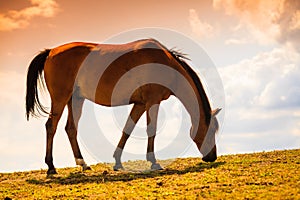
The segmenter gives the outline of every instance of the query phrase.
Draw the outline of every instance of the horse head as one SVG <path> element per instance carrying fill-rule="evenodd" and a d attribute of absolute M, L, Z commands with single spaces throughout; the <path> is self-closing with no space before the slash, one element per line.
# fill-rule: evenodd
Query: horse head
<path fill-rule="evenodd" d="M 217 158 L 217 151 L 215 139 L 215 136 L 218 131 L 219 127 L 219 125 L 218 121 L 216 117 L 217 115 L 221 110 L 219 107 L 211 112 L 211 119 L 208 128 L 203 128 L 199 127 L 195 137 L 193 139 L 197 146 L 201 154 L 203 155 L 202 160 L 206 162 L 214 162 Z"/>

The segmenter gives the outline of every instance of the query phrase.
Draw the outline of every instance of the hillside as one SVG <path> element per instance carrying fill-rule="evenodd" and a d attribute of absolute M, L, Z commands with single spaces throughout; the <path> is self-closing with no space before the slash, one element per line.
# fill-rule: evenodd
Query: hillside
<path fill-rule="evenodd" d="M 111 164 L 100 164 L 92 166 L 93 171 L 82 172 L 77 168 L 70 168 L 58 169 L 58 175 L 47 177 L 45 170 L 27 172 L 5 173 L 0 173 L 0 199 L 108 199 L 106 198 L 115 199 L 154 199 L 177 198 L 195 199 L 195 197 L 213 199 L 266 199 L 300 199 L 300 149 L 293 150 L 266 152 L 259 153 L 221 156 L 213 163 L 203 163 L 200 158 L 191 158 L 177 159 L 172 162 L 168 161 L 159 161 L 163 164 L 170 163 L 161 171 L 151 171 L 143 170 L 150 166 L 146 161 L 133 161 L 125 163 L 124 167 L 128 170 L 120 172 L 113 172 Z M 143 171 L 132 171 L 139 168 Z"/>

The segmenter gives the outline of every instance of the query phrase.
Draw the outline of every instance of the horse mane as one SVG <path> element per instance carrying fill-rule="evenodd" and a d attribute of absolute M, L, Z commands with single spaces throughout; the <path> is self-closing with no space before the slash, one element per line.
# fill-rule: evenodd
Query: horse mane
<path fill-rule="evenodd" d="M 176 59 L 191 77 L 195 84 L 199 93 L 199 94 L 204 106 L 204 110 L 206 118 L 206 121 L 208 125 L 210 124 L 211 116 L 211 107 L 207 96 L 199 77 L 195 71 L 187 64 L 185 60 L 190 60 L 187 56 L 187 54 L 185 54 L 173 48 L 167 51 L 173 56 L 172 57 Z"/>

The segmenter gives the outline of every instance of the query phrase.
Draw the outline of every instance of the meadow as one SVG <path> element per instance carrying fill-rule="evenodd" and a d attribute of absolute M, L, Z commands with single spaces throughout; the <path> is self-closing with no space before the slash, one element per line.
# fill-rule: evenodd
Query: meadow
<path fill-rule="evenodd" d="M 0 173 L 0 199 L 300 199 L 300 149 L 295 150 L 290 150 L 221 156 L 213 163 L 205 163 L 199 158 L 182 158 L 171 160 L 159 161 L 166 168 L 160 171 L 149 171 L 150 165 L 147 161 L 131 161 L 124 163 L 125 170 L 115 172 L 112 168 L 112 164 L 101 164 L 93 165 L 91 171 L 81 172 L 79 167 L 58 169 L 58 175 L 46 176 L 46 169 L 25 172 L 5 173 Z"/>

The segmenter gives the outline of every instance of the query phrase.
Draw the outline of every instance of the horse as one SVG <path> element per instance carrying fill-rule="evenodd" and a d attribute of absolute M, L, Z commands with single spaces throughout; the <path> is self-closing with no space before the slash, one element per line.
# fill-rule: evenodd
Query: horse
<path fill-rule="evenodd" d="M 144 39 L 122 44 L 101 44 L 82 42 L 72 42 L 50 49 L 45 49 L 35 56 L 28 67 L 26 87 L 26 118 L 43 116 L 48 115 L 48 119 L 45 125 L 46 129 L 46 151 L 45 162 L 48 166 L 48 175 L 57 173 L 53 163 L 52 151 L 53 147 L 53 140 L 57 126 L 66 105 L 68 109 L 68 116 L 65 128 L 74 156 L 76 164 L 82 167 L 82 171 L 92 169 L 85 163 L 78 144 L 77 137 L 78 124 L 82 113 L 83 102 L 87 99 L 99 105 L 111 107 L 125 105 L 133 105 L 124 128 L 119 142 L 113 155 L 115 160 L 114 171 L 123 169 L 121 158 L 124 146 L 140 117 L 146 112 L 148 142 L 146 159 L 151 162 L 151 169 L 156 170 L 162 169 L 154 154 L 154 141 L 156 134 L 158 112 L 160 103 L 173 95 L 181 101 L 191 118 L 191 125 L 190 136 L 203 156 L 202 160 L 206 162 L 214 162 L 217 158 L 217 151 L 215 141 L 215 135 L 219 127 L 216 115 L 220 112 L 220 108 L 212 110 L 209 101 L 199 77 L 196 73 L 187 63 L 186 55 L 175 50 L 167 48 L 155 39 Z M 50 112 L 44 107 L 39 99 L 38 91 L 45 83 L 51 99 L 51 108 Z"/>

